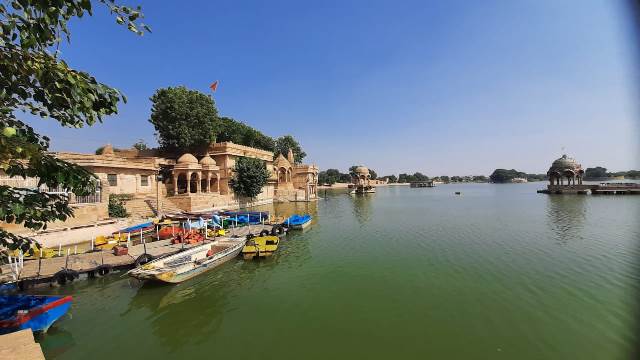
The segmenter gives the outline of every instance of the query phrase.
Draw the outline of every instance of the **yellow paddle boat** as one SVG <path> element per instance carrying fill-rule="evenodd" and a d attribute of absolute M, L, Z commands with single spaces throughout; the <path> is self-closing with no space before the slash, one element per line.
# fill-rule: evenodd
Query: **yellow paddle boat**
<path fill-rule="evenodd" d="M 22 255 L 26 259 L 37 259 L 41 257 L 44 258 L 51 258 L 56 256 L 56 250 L 48 248 L 43 247 L 39 248 L 35 245 L 33 245 Z M 20 253 L 20 249 L 15 249 L 11 254 L 12 256 L 17 258 Z"/>
<path fill-rule="evenodd" d="M 94 243 L 94 247 L 102 250 L 110 250 L 117 245 L 121 243 L 126 243 L 128 239 L 127 234 L 119 234 L 115 233 L 112 237 L 107 238 L 107 237 L 101 235 L 96 237 Z"/>
<path fill-rule="evenodd" d="M 242 254 L 245 259 L 252 259 L 255 257 L 264 257 L 271 256 L 277 249 L 279 242 L 279 238 L 276 236 L 259 236 L 249 238 L 246 243 L 242 250 Z"/>

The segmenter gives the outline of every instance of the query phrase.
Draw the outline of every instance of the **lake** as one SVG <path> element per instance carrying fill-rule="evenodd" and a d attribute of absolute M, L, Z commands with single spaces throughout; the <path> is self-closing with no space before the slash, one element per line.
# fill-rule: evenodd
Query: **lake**
<path fill-rule="evenodd" d="M 44 291 L 75 296 L 70 318 L 64 318 L 39 339 L 47 359 L 204 358 L 273 359 L 385 359 L 394 358 L 477 359 L 629 359 L 636 335 L 634 297 L 639 289 L 638 257 L 640 253 L 640 196 L 545 195 L 534 192 L 546 183 L 522 184 L 452 184 L 414 189 L 404 186 L 380 187 L 375 195 L 351 196 L 344 191 L 330 191 L 316 203 L 289 203 L 260 208 L 283 215 L 306 211 L 314 216 L 314 224 L 306 232 L 292 233 L 283 240 L 276 256 L 262 261 L 233 260 L 215 270 L 176 286 L 141 285 L 117 274 Z"/>

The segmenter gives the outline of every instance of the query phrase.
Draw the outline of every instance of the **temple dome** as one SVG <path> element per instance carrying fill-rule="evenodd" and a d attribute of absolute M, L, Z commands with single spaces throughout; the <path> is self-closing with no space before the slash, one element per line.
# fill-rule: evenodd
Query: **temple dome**
<path fill-rule="evenodd" d="M 184 154 L 178 158 L 177 163 L 178 164 L 198 164 L 198 161 L 196 157 L 189 153 L 186 153 Z"/>
<path fill-rule="evenodd" d="M 582 169 L 582 166 L 573 158 L 568 157 L 565 153 L 561 158 L 556 159 L 552 164 L 549 171 L 563 171 L 568 170 L 577 171 Z"/>
<path fill-rule="evenodd" d="M 202 165 L 212 166 L 216 166 L 217 165 L 214 159 L 209 156 L 211 155 L 208 154 L 206 155 L 198 162 Z"/>
<path fill-rule="evenodd" d="M 577 175 L 581 176 L 584 172 L 581 165 L 574 158 L 570 158 L 565 153 L 563 156 L 555 160 L 552 164 L 547 173 L 547 175 L 551 177 L 568 176 L 572 176 Z"/>
<path fill-rule="evenodd" d="M 369 174 L 369 169 L 367 167 L 361 166 L 357 166 L 355 170 L 355 173 L 360 174 L 365 174 L 363 175 Z"/>

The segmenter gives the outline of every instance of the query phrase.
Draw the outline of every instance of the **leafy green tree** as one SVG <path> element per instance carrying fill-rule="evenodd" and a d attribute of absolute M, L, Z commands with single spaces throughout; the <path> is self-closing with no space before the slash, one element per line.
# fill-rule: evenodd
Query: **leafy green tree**
<path fill-rule="evenodd" d="M 299 143 L 290 135 L 286 135 L 280 137 L 275 140 L 275 149 L 274 156 L 281 154 L 286 157 L 288 153 L 289 149 L 291 149 L 293 153 L 294 157 L 294 162 L 297 164 L 301 163 L 306 155 Z"/>
<path fill-rule="evenodd" d="M 148 145 L 146 143 L 142 138 L 132 145 L 132 147 L 140 151 L 146 150 L 148 149 Z"/>
<path fill-rule="evenodd" d="M 584 177 L 588 179 L 591 179 L 604 178 L 608 177 L 606 168 L 601 167 L 597 166 L 599 167 L 591 168 L 587 168 L 585 171 Z"/>
<path fill-rule="evenodd" d="M 441 178 L 442 182 L 447 183 L 451 182 L 450 181 L 450 180 L 449 176 L 440 176 L 440 180 Z"/>
<path fill-rule="evenodd" d="M 419 172 L 417 172 L 413 174 L 414 181 L 428 181 L 429 179 L 429 177 Z"/>
<path fill-rule="evenodd" d="M 17 117 L 19 113 L 28 113 L 36 117 L 53 119 L 65 127 L 76 128 L 92 125 L 117 112 L 118 102 L 127 100 L 119 91 L 99 82 L 88 73 L 71 68 L 60 56 L 58 49 L 61 42 L 70 40 L 71 34 L 67 24 L 71 19 L 93 14 L 93 4 L 98 3 L 106 6 L 115 17 L 117 23 L 138 34 L 148 31 L 147 26 L 138 22 L 143 17 L 139 7 L 135 9 L 118 5 L 112 0 L 71 0 L 43 1 L 7 0 L 0 4 L 0 160 L 0 170 L 9 176 L 18 177 L 33 177 L 38 179 L 38 186 L 53 188 L 62 187 L 77 195 L 86 195 L 94 191 L 94 176 L 82 167 L 59 160 L 48 153 L 49 138 L 38 134 L 22 120 Z M 2 185 L 0 189 L 0 221 L 19 224 L 33 230 L 45 228 L 47 223 L 56 220 L 65 220 L 74 214 L 65 195 L 47 193 L 32 189 L 18 188 Z M 30 240 L 0 229 L 0 245 L 13 249 L 20 247 L 24 249 L 30 246 Z"/>
<path fill-rule="evenodd" d="M 369 169 L 370 177 L 370 178 L 374 180 L 377 179 L 377 174 L 373 169 Z"/>
<path fill-rule="evenodd" d="M 413 181 L 415 181 L 414 180 L 413 176 L 405 173 L 401 173 L 398 177 L 398 183 L 407 183 Z"/>
<path fill-rule="evenodd" d="M 321 171 L 318 175 L 318 182 L 321 184 L 333 184 L 340 181 L 340 178 L 342 174 L 336 169 L 328 169 L 325 171 Z"/>
<path fill-rule="evenodd" d="M 124 218 L 129 216 L 126 209 L 125 204 L 125 200 L 128 200 L 132 198 L 132 196 L 127 194 L 110 194 L 109 197 L 108 207 L 108 211 L 109 217 L 114 218 Z"/>
<path fill-rule="evenodd" d="M 514 169 L 509 170 L 503 169 L 496 169 L 490 176 L 491 182 L 496 183 L 502 183 L 509 182 L 515 178 L 526 178 L 527 175 Z"/>
<path fill-rule="evenodd" d="M 154 125 L 161 148 L 171 151 L 175 151 L 179 149 L 192 150 L 205 147 L 215 141 L 217 116 L 217 111 L 214 101 L 210 96 L 195 90 L 190 90 L 183 86 L 158 89 L 150 99 L 152 103 L 151 115 L 149 121 Z"/>
<path fill-rule="evenodd" d="M 262 192 L 262 188 L 267 182 L 270 176 L 269 172 L 264 161 L 256 158 L 241 157 L 236 160 L 234 176 L 230 181 L 230 185 L 236 194 L 253 199 Z"/>
<path fill-rule="evenodd" d="M 389 176 L 384 176 L 383 179 L 388 179 L 389 184 L 390 183 L 394 183 L 398 182 L 398 177 L 397 179 L 396 175 L 387 175 Z"/>
<path fill-rule="evenodd" d="M 229 117 L 220 117 L 218 120 L 218 129 L 216 133 L 216 141 L 221 142 L 232 142 L 238 144 L 257 148 L 268 151 L 275 151 L 275 140 L 259 131 L 241 122 Z"/>

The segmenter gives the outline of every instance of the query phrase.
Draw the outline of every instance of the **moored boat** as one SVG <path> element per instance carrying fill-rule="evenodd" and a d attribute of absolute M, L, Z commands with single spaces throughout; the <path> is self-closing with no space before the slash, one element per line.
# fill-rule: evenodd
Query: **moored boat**
<path fill-rule="evenodd" d="M 288 227 L 292 229 L 301 229 L 305 228 L 311 224 L 312 217 L 309 214 L 301 215 L 296 214 L 286 219 L 282 224 L 283 225 Z"/>
<path fill-rule="evenodd" d="M 242 254 L 245 259 L 251 259 L 255 257 L 265 257 L 270 256 L 277 250 L 279 242 L 279 238 L 276 236 L 259 236 L 257 237 L 253 237 L 248 239 L 245 245 L 242 250 Z"/>
<path fill-rule="evenodd" d="M 129 275 L 140 280 L 149 280 L 170 283 L 178 283 L 182 282 L 216 267 L 238 255 L 242 250 L 247 240 L 234 238 L 217 239 L 212 242 L 197 246 L 170 256 L 154 260 L 132 270 L 128 272 Z"/>
<path fill-rule="evenodd" d="M 56 296 L 24 295 L 0 295 L 0 334 L 3 334 L 29 328 L 34 332 L 39 331 L 46 332 L 51 325 L 69 310 L 72 300 L 72 296 Z"/>

